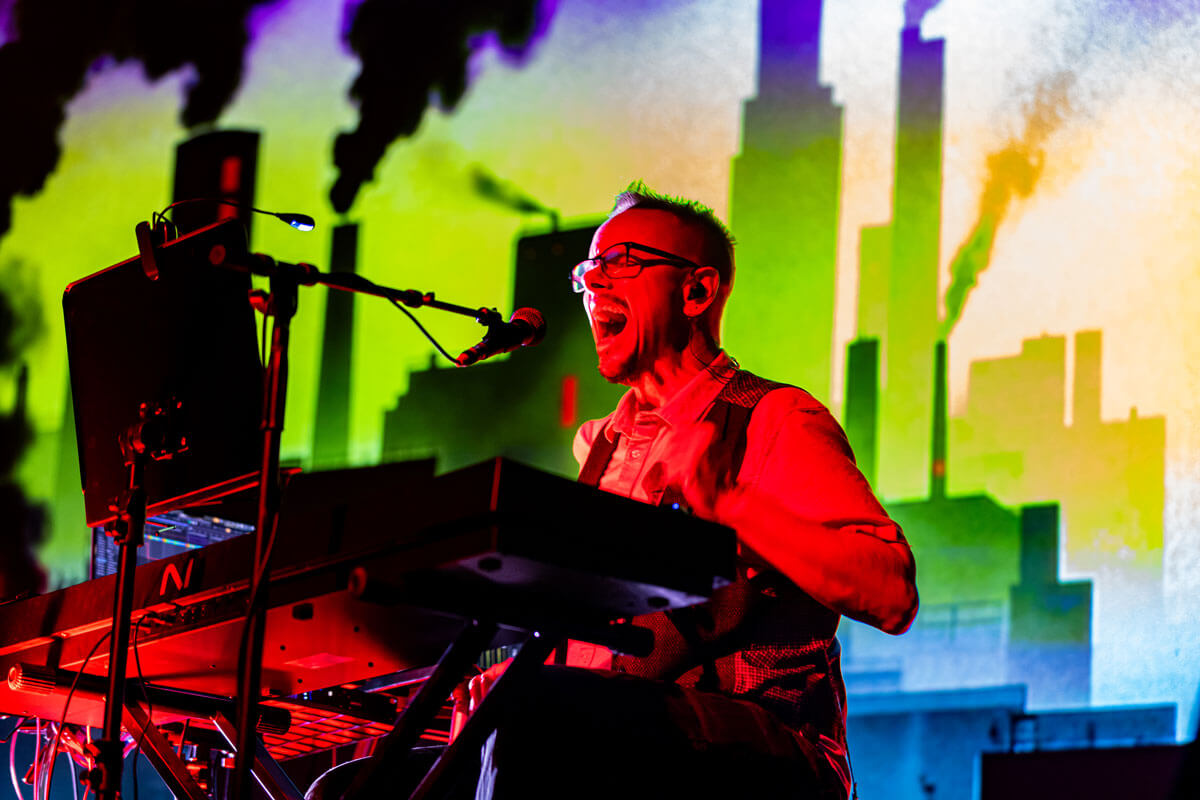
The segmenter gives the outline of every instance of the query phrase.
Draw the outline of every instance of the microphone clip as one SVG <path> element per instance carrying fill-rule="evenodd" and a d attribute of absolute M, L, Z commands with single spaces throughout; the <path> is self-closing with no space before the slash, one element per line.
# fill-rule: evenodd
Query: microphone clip
<path fill-rule="evenodd" d="M 476 315 L 476 320 L 487 327 L 487 333 L 480 342 L 462 353 L 455 361 L 459 367 L 468 366 L 496 355 L 509 352 L 523 347 L 536 345 L 544 339 L 546 326 L 541 313 L 531 308 L 522 308 L 515 311 L 511 319 L 506 322 L 496 309 L 481 308 Z"/>
<path fill-rule="evenodd" d="M 475 321 L 481 325 L 485 326 L 487 330 L 480 343 L 460 354 L 455 360 L 458 367 L 470 366 L 483 358 L 484 349 L 490 342 L 494 340 L 507 325 L 503 317 L 497 309 L 482 307 L 475 313 Z"/>
<path fill-rule="evenodd" d="M 487 331 L 485 338 L 493 334 L 498 330 L 500 326 L 507 324 L 502 316 L 497 309 L 480 308 L 475 315 L 476 322 L 486 327 Z"/>
<path fill-rule="evenodd" d="M 157 249 L 176 237 L 176 232 L 173 225 L 164 218 L 160 225 L 155 225 L 151 222 L 142 221 L 136 224 L 135 233 L 144 274 L 151 280 L 158 280 L 159 272 L 157 260 Z"/>

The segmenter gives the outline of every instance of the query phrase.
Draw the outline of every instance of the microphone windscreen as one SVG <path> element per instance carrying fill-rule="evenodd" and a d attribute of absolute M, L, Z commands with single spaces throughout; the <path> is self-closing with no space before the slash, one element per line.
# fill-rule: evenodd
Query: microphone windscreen
<path fill-rule="evenodd" d="M 533 346 L 538 344 L 545 338 L 546 328 L 546 324 L 542 315 L 538 310 L 528 307 L 518 308 L 512 315 L 510 322 L 522 321 L 529 325 L 533 330 L 533 334 L 525 346 Z"/>

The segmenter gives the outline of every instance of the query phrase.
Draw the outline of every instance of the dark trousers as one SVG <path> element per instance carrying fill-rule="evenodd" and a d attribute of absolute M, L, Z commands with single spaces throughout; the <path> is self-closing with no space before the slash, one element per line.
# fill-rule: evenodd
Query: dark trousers
<path fill-rule="evenodd" d="M 560 797 L 583 798 L 814 798 L 839 795 L 832 771 L 813 745 L 757 705 L 720 695 L 622 675 L 563 667 L 545 667 L 540 676 L 506 697 L 501 720 L 483 755 L 477 798 Z"/>
<path fill-rule="evenodd" d="M 482 751 L 478 786 L 460 780 L 451 796 L 500 799 L 554 797 L 587 799 L 684 798 L 844 798 L 845 794 L 828 764 L 812 744 L 757 705 L 720 695 L 622 675 L 564 667 L 544 667 L 537 679 L 505 692 L 499 722 Z M 396 796 L 405 797 L 411 788 L 396 786 Z M 337 796 L 310 790 L 310 797 Z M 350 771 L 355 762 L 337 769 Z"/>

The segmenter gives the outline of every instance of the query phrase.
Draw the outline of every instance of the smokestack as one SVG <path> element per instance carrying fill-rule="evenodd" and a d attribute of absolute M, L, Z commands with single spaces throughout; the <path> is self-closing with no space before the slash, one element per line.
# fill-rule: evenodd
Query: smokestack
<path fill-rule="evenodd" d="M 945 498 L 947 437 L 947 349 L 945 341 L 938 341 L 935 345 L 934 370 L 934 386 L 930 488 L 930 499 L 941 499 Z"/>
<path fill-rule="evenodd" d="M 905 28 L 910 29 L 919 30 L 924 17 L 928 13 L 940 4 L 940 0 L 906 0 L 904 8 L 905 20 Z"/>
<path fill-rule="evenodd" d="M 774 97 L 784 96 L 800 87 L 815 87 L 819 84 L 820 40 L 823 0 L 765 0 L 760 5 L 760 47 L 762 51 L 759 63 L 759 95 Z"/>
<path fill-rule="evenodd" d="M 472 171 L 472 180 L 474 188 L 479 196 L 522 214 L 545 214 L 550 221 L 552 233 L 559 231 L 560 215 L 558 211 L 545 206 L 510 183 L 502 181 L 483 167 L 476 164 Z"/>
<path fill-rule="evenodd" d="M 330 290 L 326 294 L 325 322 L 321 355 L 321 368 L 318 387 L 312 456 L 314 466 L 320 468 L 341 467 L 346 465 L 349 453 L 351 402 L 351 381 L 353 346 L 354 293 Z M 355 274 L 358 248 L 358 224 L 348 223 L 333 228 L 330 268 L 332 272 Z"/>
<path fill-rule="evenodd" d="M 846 363 L 845 420 L 847 436 L 854 452 L 859 469 L 871 484 L 875 485 L 876 477 L 878 413 L 879 340 L 874 338 L 859 338 L 848 346 Z"/>
<path fill-rule="evenodd" d="M 241 205 L 235 206 L 213 203 L 196 203 L 183 205 L 173 210 L 172 217 L 180 233 L 185 234 L 226 218 L 235 217 L 241 221 L 249 239 L 252 229 L 250 206 L 254 206 L 259 136 L 256 131 L 220 130 L 197 135 L 177 145 L 172 202 L 197 198 L 216 198 L 230 200 Z"/>

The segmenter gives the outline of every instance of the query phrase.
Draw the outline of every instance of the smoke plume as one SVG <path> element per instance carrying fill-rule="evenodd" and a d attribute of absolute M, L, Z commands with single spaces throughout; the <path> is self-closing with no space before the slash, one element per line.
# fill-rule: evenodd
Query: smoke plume
<path fill-rule="evenodd" d="M 0 603 L 44 591 L 46 577 L 35 556 L 35 550 L 44 538 L 45 508 L 27 499 L 16 476 L 17 468 L 25 451 L 34 438 L 27 417 L 27 401 L 28 369 L 23 365 L 17 369 L 16 394 L 10 413 L 0 412 L 0 518 L 6 521 L 0 531 Z M 8 372 L 19 362 L 23 352 L 42 331 L 41 306 L 36 300 L 36 288 L 27 269 L 20 264 L 10 263 L 0 270 L 0 338 L 0 368 Z"/>
<path fill-rule="evenodd" d="M 239 87 L 249 37 L 248 20 L 253 9 L 282 0 L 0 0 L 0 18 L 5 42 L 0 48 L 0 107 L 6 111 L 6 124 L 0 127 L 0 151 L 6 159 L 0 173 L 0 237 L 10 228 L 12 199 L 38 193 L 61 159 L 60 132 L 68 104 L 82 89 L 89 71 L 98 63 L 138 61 L 151 82 L 190 64 L 194 69 L 180 120 L 188 130 L 216 121 Z M 453 110 L 468 88 L 470 55 L 486 41 L 495 41 L 508 58 L 522 59 L 552 13 L 555 0 L 458 0 L 346 0 L 349 46 L 361 57 L 362 69 L 349 92 L 361 109 L 357 129 L 337 136 L 333 158 L 340 173 L 330 195 L 335 210 L 346 212 L 392 142 L 415 131 L 431 99 Z"/>
<path fill-rule="evenodd" d="M 487 33 L 494 33 L 503 49 L 515 58 L 524 55 L 545 19 L 539 14 L 539 0 L 461 0 L 450 5 L 439 0 L 363 0 L 355 11 L 347 39 L 351 49 L 360 56 L 362 68 L 349 92 L 359 105 L 359 124 L 354 130 L 339 134 L 334 144 L 334 163 L 340 173 L 329 193 L 333 208 L 341 214 L 349 210 L 363 184 L 372 179 L 374 170 L 393 141 L 414 134 L 431 99 L 448 111 L 456 107 L 468 87 L 469 59 Z"/>
<path fill-rule="evenodd" d="M 6 124 L 0 128 L 0 151 L 5 157 L 4 169 L 0 171 L 0 236 L 11 224 L 11 202 L 16 195 L 31 196 L 38 192 L 57 165 L 62 151 L 58 139 L 67 104 L 81 91 L 90 68 L 103 59 L 140 61 L 147 79 L 155 80 L 188 64 L 194 67 L 195 77 L 189 84 L 180 122 L 188 128 L 215 121 L 232 97 L 241 80 L 243 59 L 248 37 L 245 18 L 252 7 L 275 0 L 210 0 L 206 2 L 155 2 L 151 0 L 15 0 L 6 31 L 12 38 L 0 48 L 0 107 L 6 111 Z"/>
<path fill-rule="evenodd" d="M 558 228 L 559 215 L 557 211 L 542 204 L 511 183 L 503 181 L 481 166 L 477 165 L 472 169 L 472 182 L 477 195 L 521 214 L 544 214 L 548 216 L 554 229 Z"/>
<path fill-rule="evenodd" d="M 961 315 L 970 291 L 976 286 L 979 276 L 989 265 L 996 232 L 1008 214 L 1015 200 L 1030 197 L 1044 172 L 1044 145 L 1048 137 L 1058 128 L 1069 111 L 1068 94 L 1073 81 L 1072 74 L 1063 72 L 1056 75 L 1037 90 L 1028 110 L 1023 134 L 986 158 L 987 174 L 980 200 L 977 220 L 970 232 L 959 247 L 951 264 L 951 282 L 945 296 L 946 313 L 939 330 L 939 339 L 946 340 Z"/>

